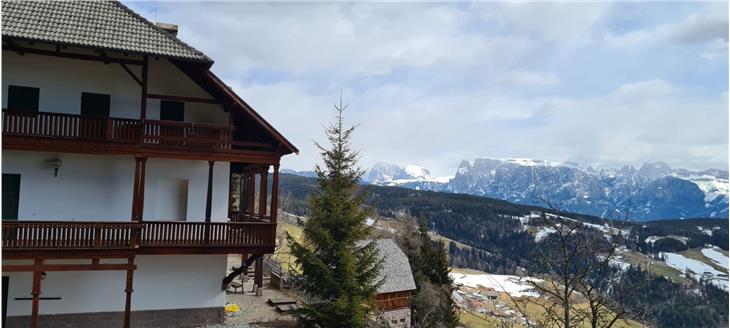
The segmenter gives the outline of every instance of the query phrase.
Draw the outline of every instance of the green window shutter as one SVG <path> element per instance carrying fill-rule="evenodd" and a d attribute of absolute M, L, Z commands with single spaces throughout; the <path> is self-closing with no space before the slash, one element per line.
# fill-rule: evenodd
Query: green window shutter
<path fill-rule="evenodd" d="M 20 174 L 2 174 L 2 220 L 18 220 L 19 202 L 20 180 Z"/>

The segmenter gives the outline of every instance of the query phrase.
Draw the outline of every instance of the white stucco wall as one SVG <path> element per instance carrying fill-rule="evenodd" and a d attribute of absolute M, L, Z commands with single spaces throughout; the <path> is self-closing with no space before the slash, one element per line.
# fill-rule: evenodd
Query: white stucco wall
<path fill-rule="evenodd" d="M 132 310 L 148 310 L 186 308 L 224 307 L 225 293 L 220 290 L 221 279 L 226 275 L 226 255 L 150 255 L 136 257 L 136 263 L 138 267 L 134 274 L 134 291 L 132 295 Z M 46 314 L 123 311 L 125 302 L 125 293 L 126 271 L 82 271 L 80 272 L 48 272 L 47 276 L 42 282 L 41 297 L 61 297 L 61 300 L 41 300 L 40 305 L 40 314 Z M 31 297 L 32 281 L 32 273 L 5 273 L 4 276 L 9 276 L 8 303 L 8 316 L 23 315 L 31 315 L 31 301 L 21 300 L 16 301 L 15 297 Z"/>
<path fill-rule="evenodd" d="M 2 94 L 6 95 L 9 85 L 16 85 L 40 88 L 39 105 L 40 111 L 73 114 L 80 114 L 81 92 L 111 94 L 110 116 L 120 118 L 140 118 L 141 86 L 118 64 L 106 64 L 96 61 L 72 59 L 32 54 L 21 55 L 11 51 L 2 51 Z M 148 93 L 153 94 L 184 96 L 212 99 L 212 97 L 170 62 L 163 58 L 149 58 L 149 78 Z M 221 105 L 185 102 L 185 122 L 217 124 L 228 124 L 229 116 Z M 150 98 L 147 103 L 147 119 L 159 119 L 160 100 Z M 141 77 L 141 65 L 126 65 L 136 76 Z M 7 108 L 7 97 L 3 96 L 2 103 L 3 108 Z"/>
<path fill-rule="evenodd" d="M 26 220 L 129 221 L 131 217 L 132 195 L 134 172 L 134 158 L 129 156 L 104 156 L 73 154 L 64 154 L 3 150 L 2 155 L 2 172 L 21 174 L 19 213 L 19 219 Z M 158 217 L 159 209 L 172 207 L 176 204 L 157 204 L 159 181 L 167 179 L 187 180 L 187 221 L 204 221 L 208 175 L 208 161 L 195 161 L 149 158 L 146 169 L 144 220 L 172 220 L 177 218 Z M 213 179 L 212 221 L 225 221 L 227 217 L 229 181 L 229 162 L 215 162 Z M 60 158 L 63 164 L 59 171 L 58 177 L 54 177 L 53 170 L 47 163 L 49 159 Z"/>

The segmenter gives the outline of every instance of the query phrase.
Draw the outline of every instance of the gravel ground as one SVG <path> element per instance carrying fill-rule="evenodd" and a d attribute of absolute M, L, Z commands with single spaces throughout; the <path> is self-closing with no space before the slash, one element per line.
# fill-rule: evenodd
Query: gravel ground
<path fill-rule="evenodd" d="M 233 324 L 232 322 L 232 324 L 212 325 L 205 326 L 204 328 L 261 328 L 260 326 L 253 324 L 241 323 L 237 323 Z"/>

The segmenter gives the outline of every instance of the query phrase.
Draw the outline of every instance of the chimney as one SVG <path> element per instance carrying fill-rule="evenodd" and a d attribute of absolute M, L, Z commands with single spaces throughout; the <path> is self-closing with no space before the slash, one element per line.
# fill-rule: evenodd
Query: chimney
<path fill-rule="evenodd" d="M 168 33 L 174 36 L 176 36 L 178 32 L 178 25 L 160 22 L 156 22 L 155 24 L 157 27 L 162 29 Z"/>

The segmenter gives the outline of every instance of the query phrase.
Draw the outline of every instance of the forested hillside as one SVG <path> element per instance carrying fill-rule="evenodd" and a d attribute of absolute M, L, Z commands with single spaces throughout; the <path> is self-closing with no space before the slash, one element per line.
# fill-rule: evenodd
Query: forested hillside
<path fill-rule="evenodd" d="M 533 218 L 543 211 L 551 212 L 539 207 L 514 204 L 504 201 L 469 195 L 421 191 L 397 187 L 375 186 L 362 186 L 367 195 L 365 204 L 374 208 L 381 217 L 392 218 L 408 214 L 413 216 L 427 219 L 430 229 L 447 238 L 472 247 L 457 247 L 456 243 L 451 243 L 449 249 L 452 265 L 502 274 L 520 274 L 539 275 L 544 270 L 534 260 L 534 253 L 540 245 L 539 235 L 545 230 Z M 652 295 L 641 300 L 641 304 L 624 300 L 629 307 L 645 306 L 646 320 L 657 323 L 664 327 L 686 327 L 700 315 L 708 327 L 727 326 L 728 312 L 717 310 L 728 304 L 727 293 L 710 284 L 699 282 L 681 277 L 681 273 L 675 273 L 675 279 L 667 279 L 653 271 L 650 275 L 638 268 L 645 261 L 655 263 L 658 251 L 680 251 L 708 244 L 715 245 L 727 250 L 728 226 L 725 219 L 698 219 L 629 223 L 620 230 L 624 234 L 620 245 L 626 254 L 626 264 L 635 267 L 626 272 L 628 281 L 638 282 L 632 288 L 638 291 L 647 291 L 641 295 Z M 316 179 L 312 178 L 283 174 L 281 178 L 281 206 L 284 211 L 303 216 L 308 215 L 307 197 L 316 187 Z M 612 226 L 615 222 L 604 222 L 599 218 L 586 215 L 559 213 L 568 218 L 581 221 L 588 227 L 604 234 L 620 231 Z M 682 236 L 681 247 L 673 242 L 677 236 Z M 631 261 L 640 254 L 644 260 Z M 658 293 L 657 288 L 668 291 Z M 660 240 L 652 242 L 651 236 Z"/>

